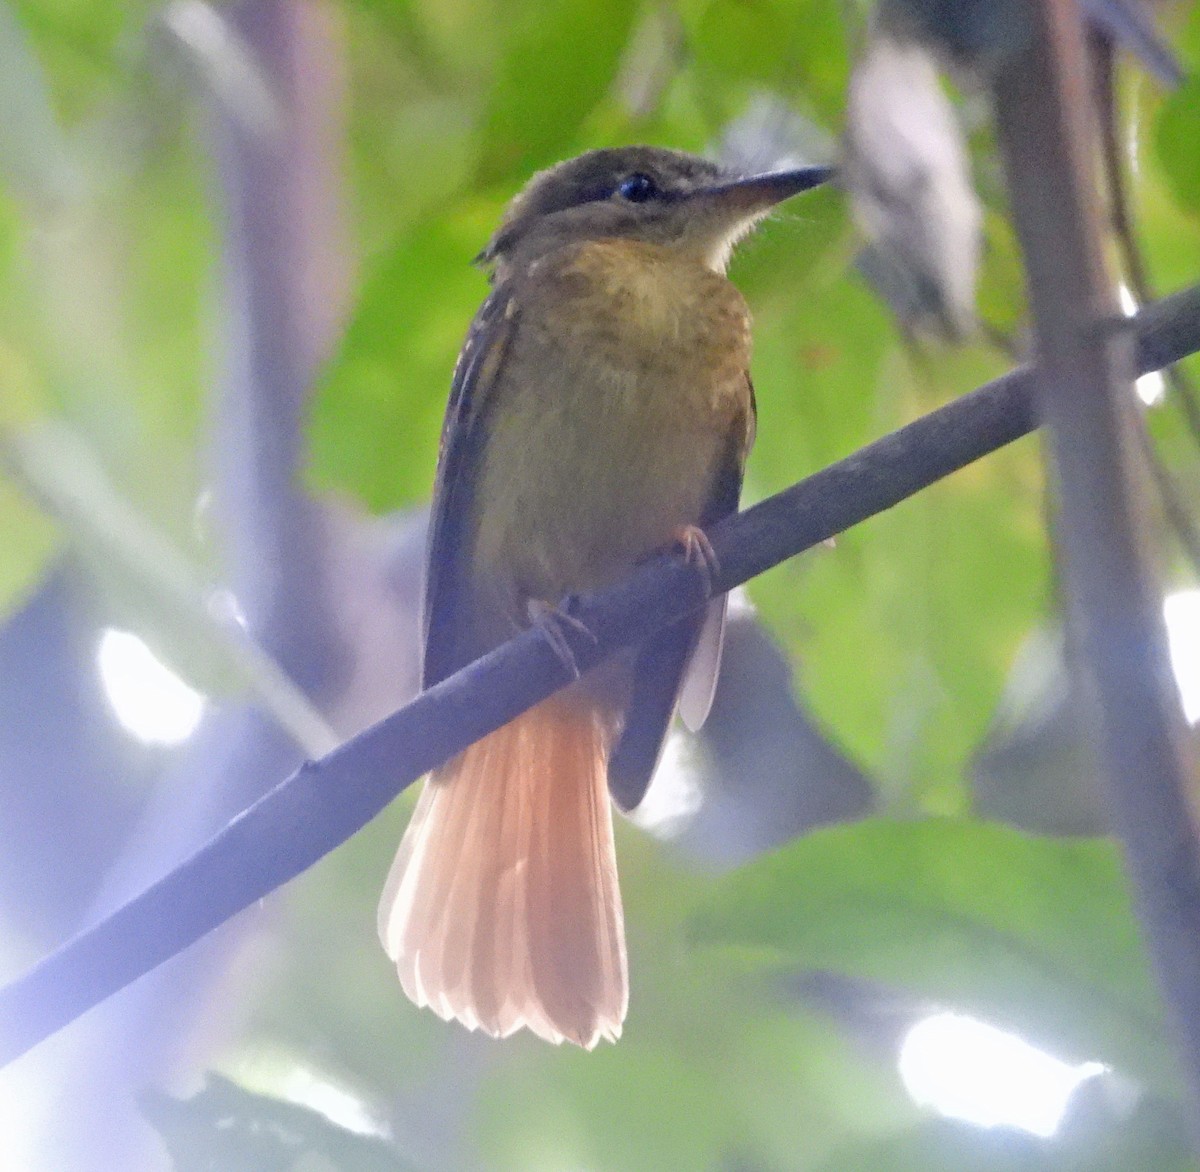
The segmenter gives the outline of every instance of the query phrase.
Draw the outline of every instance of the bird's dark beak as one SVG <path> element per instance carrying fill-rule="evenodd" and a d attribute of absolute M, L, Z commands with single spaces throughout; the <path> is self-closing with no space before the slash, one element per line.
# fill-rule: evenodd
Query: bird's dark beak
<path fill-rule="evenodd" d="M 697 190 L 690 197 L 734 212 L 750 215 L 764 212 L 782 201 L 827 182 L 835 175 L 835 169 L 829 166 L 813 165 L 795 169 L 770 172 L 725 182 Z"/>

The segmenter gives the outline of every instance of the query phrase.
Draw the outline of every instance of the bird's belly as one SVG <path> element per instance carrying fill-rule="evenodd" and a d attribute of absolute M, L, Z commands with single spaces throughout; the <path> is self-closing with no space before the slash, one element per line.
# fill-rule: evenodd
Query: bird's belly
<path fill-rule="evenodd" d="M 633 362 L 622 365 L 572 364 L 553 399 L 516 386 L 513 409 L 502 413 L 489 436 L 480 487 L 475 567 L 490 581 L 502 585 L 510 596 L 556 602 L 566 594 L 599 587 L 624 575 L 639 559 L 671 542 L 681 527 L 701 520 L 745 390 L 745 378 L 682 378 L 679 366 Z"/>
<path fill-rule="evenodd" d="M 600 587 L 625 575 L 640 559 L 669 544 L 684 526 L 700 522 L 727 461 L 744 459 L 752 413 L 749 379 L 749 322 L 744 300 L 723 276 L 673 255 L 670 250 L 628 241 L 601 241 L 562 250 L 546 259 L 512 298 L 518 321 L 481 431 L 485 437 L 473 503 L 471 568 L 478 621 L 490 627 L 500 614 L 520 623 L 529 598 L 556 604 L 564 595 Z"/>

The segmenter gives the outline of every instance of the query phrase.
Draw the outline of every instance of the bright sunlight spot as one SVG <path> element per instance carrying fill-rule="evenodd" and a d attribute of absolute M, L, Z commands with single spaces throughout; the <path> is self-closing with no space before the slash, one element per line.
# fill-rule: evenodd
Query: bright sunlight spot
<path fill-rule="evenodd" d="M 1139 397 L 1146 406 L 1153 406 L 1161 401 L 1165 393 L 1165 382 L 1161 372 L 1154 371 L 1139 377 L 1136 382 L 1136 390 Z M 1135 316 L 1138 307 L 1131 291 L 1123 282 L 1118 289 L 1121 308 L 1126 317 Z"/>
<path fill-rule="evenodd" d="M 205 703 L 204 696 L 189 686 L 157 658 L 142 639 L 130 632 L 107 627 L 100 638 L 97 659 L 101 680 L 109 702 L 118 720 L 127 731 L 143 742 L 166 745 L 178 744 L 190 737 L 200 721 Z"/>
<path fill-rule="evenodd" d="M 668 840 L 678 836 L 696 814 L 703 802 L 703 795 L 697 781 L 691 757 L 694 745 L 679 732 L 672 732 L 665 743 L 662 755 L 644 799 L 630 816 L 635 824 L 659 838 Z"/>
<path fill-rule="evenodd" d="M 1171 662 L 1187 720 L 1194 725 L 1200 718 L 1200 590 L 1187 590 L 1169 594 L 1164 601 L 1163 610 L 1168 637 Z"/>
<path fill-rule="evenodd" d="M 1044 1138 L 1055 1134 L 1072 1093 L 1080 1083 L 1108 1069 L 1095 1061 L 1075 1066 L 1062 1062 L 1011 1033 L 966 1016 L 945 1011 L 924 1019 L 912 1027 L 902 1043 L 898 1069 L 912 1100 L 943 1115 L 987 1127 L 1003 1125 L 1019 1128 Z"/>
<path fill-rule="evenodd" d="M 315 1110 L 337 1125 L 359 1134 L 385 1134 L 382 1127 L 355 1093 L 309 1068 L 297 1065 L 281 1080 L 279 1091 L 282 1097 Z"/>
<path fill-rule="evenodd" d="M 33 1089 L 28 1078 L 17 1079 L 10 1068 L 0 1075 L 0 1133 L 4 1138 L 4 1159 L 11 1162 L 4 1166 L 12 1168 L 34 1168 L 35 1130 L 32 1121 L 36 1109 Z"/>

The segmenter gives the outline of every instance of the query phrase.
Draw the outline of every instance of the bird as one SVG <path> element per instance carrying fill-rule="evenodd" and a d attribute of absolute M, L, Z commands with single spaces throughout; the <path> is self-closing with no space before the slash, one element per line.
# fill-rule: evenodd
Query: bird
<path fill-rule="evenodd" d="M 429 688 L 528 626 L 540 626 L 565 653 L 563 599 L 612 584 L 656 552 L 675 549 L 712 567 L 705 529 L 736 510 L 756 423 L 748 305 L 724 273 L 734 246 L 777 204 L 830 178 L 824 165 L 744 176 L 696 155 L 646 145 L 593 150 L 536 174 L 516 196 L 477 261 L 490 270 L 491 290 L 471 324 L 454 372 L 441 441 L 430 521 L 422 613 L 422 686 Z M 502 1038 L 524 1027 L 552 1044 L 567 1041 L 587 1049 L 620 1036 L 628 1005 L 627 961 L 610 800 L 630 812 L 643 797 L 677 707 L 691 728 L 702 724 L 712 700 L 726 611 L 722 597 L 633 650 L 620 653 L 435 769 L 426 780 L 380 897 L 377 931 L 408 998 L 445 1018 Z"/>

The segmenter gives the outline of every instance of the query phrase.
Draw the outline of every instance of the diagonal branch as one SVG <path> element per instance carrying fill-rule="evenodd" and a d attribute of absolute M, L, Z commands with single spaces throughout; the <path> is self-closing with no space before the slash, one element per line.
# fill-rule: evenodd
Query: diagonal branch
<path fill-rule="evenodd" d="M 192 857 L 99 923 L 71 940 L 0 992 L 0 1064 L 7 1063 L 303 871 L 366 824 L 411 782 L 570 681 L 570 672 L 540 633 L 525 631 L 313 764 L 307 764 L 242 813 Z M 904 500 L 951 473 L 1031 432 L 1034 373 L 1023 367 L 884 437 L 715 528 L 710 537 L 720 568 L 713 574 L 713 592 L 726 590 Z M 705 602 L 709 591 L 702 572 L 679 559 L 662 557 L 647 564 L 612 589 L 575 601 L 571 612 L 597 636 L 595 642 L 564 626 L 579 667 L 586 670 L 623 645 L 635 643 Z M 1135 320 L 1141 369 L 1148 372 L 1200 349 L 1200 285 L 1144 309 Z"/>

